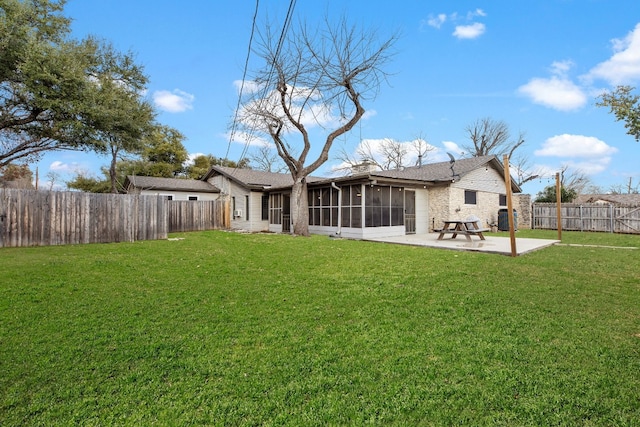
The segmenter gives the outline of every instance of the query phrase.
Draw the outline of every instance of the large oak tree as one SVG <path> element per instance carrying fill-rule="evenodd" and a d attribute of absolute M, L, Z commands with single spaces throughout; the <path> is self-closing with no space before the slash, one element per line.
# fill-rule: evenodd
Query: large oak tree
<path fill-rule="evenodd" d="M 55 150 L 94 150 L 102 153 L 109 149 L 106 135 L 110 132 L 113 141 L 117 138 L 133 141 L 152 116 L 150 107 L 140 96 L 146 83 L 146 77 L 130 53 L 120 54 L 109 44 L 91 37 L 80 41 L 69 38 L 69 19 L 62 15 L 65 0 L 0 0 L 0 167 L 16 161 L 29 162 L 36 160 L 45 152 Z"/>

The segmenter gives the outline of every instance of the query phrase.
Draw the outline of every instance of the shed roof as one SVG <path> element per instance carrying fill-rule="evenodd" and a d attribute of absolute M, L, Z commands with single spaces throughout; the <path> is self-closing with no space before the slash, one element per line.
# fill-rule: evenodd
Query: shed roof
<path fill-rule="evenodd" d="M 205 181 L 190 179 L 168 178 L 141 176 L 129 175 L 125 184 L 125 188 L 129 188 L 130 185 L 136 189 L 145 190 L 183 191 L 186 192 L 214 193 L 219 193 L 220 191 L 217 187 Z"/>
<path fill-rule="evenodd" d="M 619 205 L 640 205 L 640 194 L 581 194 L 572 202 L 577 204 L 586 203 L 595 203 L 602 202 L 614 204 Z"/>

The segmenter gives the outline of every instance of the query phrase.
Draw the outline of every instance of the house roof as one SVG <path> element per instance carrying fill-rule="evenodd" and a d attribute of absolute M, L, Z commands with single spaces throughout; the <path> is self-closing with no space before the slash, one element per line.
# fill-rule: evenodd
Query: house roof
<path fill-rule="evenodd" d="M 457 179 L 472 171 L 484 167 L 491 167 L 497 170 L 500 174 L 504 175 L 504 169 L 502 164 L 495 155 L 490 155 L 456 160 L 453 164 L 449 161 L 404 168 L 395 170 L 373 171 L 353 174 L 348 176 L 323 178 L 310 176 L 306 178 L 309 184 L 326 184 L 332 182 L 340 182 L 360 180 L 370 180 L 378 178 L 392 180 L 435 184 L 452 182 L 454 172 Z M 255 170 L 216 166 L 212 166 L 203 179 L 207 180 L 216 174 L 220 174 L 249 189 L 263 190 L 267 188 L 274 190 L 286 188 L 293 185 L 293 179 L 289 173 L 275 173 Z M 512 191 L 521 193 L 521 188 L 512 179 Z"/>
<path fill-rule="evenodd" d="M 210 193 L 219 193 L 220 191 L 217 187 L 205 181 L 189 179 L 167 178 L 140 176 L 128 175 L 124 187 L 128 189 L 131 186 L 137 189 L 144 190 L 154 190 L 177 191 L 191 192 Z"/>
<path fill-rule="evenodd" d="M 245 187 L 251 189 L 257 189 L 262 190 L 266 187 L 285 187 L 293 185 L 293 179 L 290 173 L 278 173 L 262 171 L 250 169 L 226 167 L 213 165 L 202 180 L 207 180 L 216 174 L 220 174 Z M 311 176 L 306 178 L 308 183 L 322 179 Z"/>
<path fill-rule="evenodd" d="M 578 204 L 587 203 L 609 203 L 619 205 L 640 205 L 640 194 L 582 194 L 577 197 L 572 203 Z"/>
<path fill-rule="evenodd" d="M 491 167 L 495 169 L 502 175 L 504 175 L 504 167 L 494 154 L 489 156 L 482 156 L 456 160 L 453 164 L 451 161 L 426 164 L 394 170 L 374 171 L 350 175 L 339 179 L 327 179 L 328 181 L 345 180 L 351 180 L 361 178 L 368 179 L 383 178 L 395 180 L 412 181 L 423 183 L 437 184 L 442 183 L 451 183 L 454 178 L 458 179 L 472 171 L 485 167 Z M 521 188 L 512 179 L 512 190 L 515 192 L 521 192 Z"/>

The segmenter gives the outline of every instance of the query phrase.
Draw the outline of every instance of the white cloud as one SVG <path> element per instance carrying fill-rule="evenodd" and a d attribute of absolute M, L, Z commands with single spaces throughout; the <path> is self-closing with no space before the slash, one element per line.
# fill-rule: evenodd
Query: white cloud
<path fill-rule="evenodd" d="M 635 81 L 640 80 L 640 24 L 637 24 L 635 28 L 623 39 L 616 39 L 612 40 L 612 46 L 614 53 L 611 58 L 595 66 L 586 76 L 591 79 L 601 78 L 613 85 L 627 84 Z"/>
<path fill-rule="evenodd" d="M 367 120 L 377 115 L 377 111 L 372 109 L 373 110 L 366 110 L 361 120 Z"/>
<path fill-rule="evenodd" d="M 160 109 L 172 113 L 177 113 L 192 109 L 195 96 L 176 88 L 175 90 L 171 91 L 162 90 L 154 92 L 153 97 L 154 104 Z"/>
<path fill-rule="evenodd" d="M 442 141 L 442 144 L 445 148 L 446 152 L 452 153 L 451 154 L 455 157 L 459 157 L 465 154 L 464 150 L 456 143 L 452 141 Z"/>
<path fill-rule="evenodd" d="M 604 171 L 609 165 L 611 161 L 611 157 L 604 157 L 602 158 L 585 160 L 581 161 L 567 161 L 564 163 L 570 170 L 578 171 L 587 175 L 593 175 Z"/>
<path fill-rule="evenodd" d="M 541 149 L 535 151 L 534 155 L 541 156 L 550 156 L 571 158 L 604 159 L 618 151 L 615 147 L 610 146 L 596 137 L 592 137 L 580 135 L 563 134 L 557 135 L 547 139 L 544 143 Z"/>
<path fill-rule="evenodd" d="M 258 92 L 263 86 L 259 85 L 257 82 L 250 80 L 234 80 L 233 84 L 239 94 L 241 89 L 244 94 L 250 94 Z"/>
<path fill-rule="evenodd" d="M 455 30 L 452 35 L 460 39 L 474 39 L 478 37 L 484 33 L 486 29 L 485 25 L 481 23 L 476 22 L 469 25 L 462 25 L 456 26 Z"/>
<path fill-rule="evenodd" d="M 421 25 L 426 24 L 434 28 L 439 29 L 447 22 L 458 23 L 452 35 L 460 39 L 474 39 L 482 35 L 486 30 L 485 24 L 477 22 L 468 22 L 474 20 L 479 17 L 485 17 L 488 15 L 480 8 L 467 12 L 466 15 L 455 12 L 448 15 L 447 14 L 429 15 L 429 19 L 421 21 Z M 467 24 L 462 24 L 461 21 L 467 21 Z"/>
<path fill-rule="evenodd" d="M 584 91 L 570 80 L 564 77 L 553 76 L 550 78 L 533 78 L 526 84 L 518 88 L 518 92 L 530 98 L 534 103 L 562 111 L 570 111 L 578 109 L 584 106 L 587 102 L 588 98 Z"/>
<path fill-rule="evenodd" d="M 199 152 L 196 153 L 189 153 L 187 159 L 183 164 L 183 166 L 189 166 L 194 164 L 194 161 L 196 157 L 201 156 L 206 154 Z"/>
<path fill-rule="evenodd" d="M 554 61 L 551 66 L 551 73 L 554 75 L 565 78 L 570 70 L 575 66 L 574 62 L 570 60 L 566 60 L 562 61 Z"/>
<path fill-rule="evenodd" d="M 468 12 L 467 15 L 467 19 L 471 20 L 472 19 L 479 16 L 480 17 L 486 17 L 487 15 L 483 10 L 478 8 L 474 11 Z"/>
<path fill-rule="evenodd" d="M 430 15 L 426 22 L 429 26 L 439 29 L 440 29 L 442 25 L 446 22 L 447 18 L 446 14 L 437 14 L 439 15 L 435 16 Z"/>
<path fill-rule="evenodd" d="M 270 145 L 269 141 L 256 135 L 245 132 L 234 132 L 233 138 L 231 142 L 246 145 L 255 146 L 259 146 Z M 232 137 L 229 131 L 223 135 L 227 141 Z"/>
<path fill-rule="evenodd" d="M 49 166 L 49 170 L 57 173 L 70 174 L 74 174 L 77 172 L 85 169 L 84 165 L 74 162 L 70 163 L 66 163 L 59 161 L 53 161 Z"/>

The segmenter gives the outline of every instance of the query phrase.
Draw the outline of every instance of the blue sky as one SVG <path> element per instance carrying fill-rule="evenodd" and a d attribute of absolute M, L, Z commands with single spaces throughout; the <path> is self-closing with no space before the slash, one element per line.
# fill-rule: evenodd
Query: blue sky
<path fill-rule="evenodd" d="M 363 139 L 374 145 L 385 137 L 408 143 L 420 136 L 433 146 L 426 162 L 447 160 L 446 151 L 463 157 L 461 146 L 469 144 L 464 128 L 483 117 L 506 121 L 514 138 L 523 131 L 527 144 L 517 152 L 546 177 L 524 185 L 524 191 L 536 195 L 564 164 L 589 176 L 594 184 L 605 190 L 632 177 L 635 185 L 640 179 L 640 147 L 608 110 L 594 106 L 597 94 L 618 84 L 640 85 L 640 2 L 624 0 L 509 0 L 459 1 L 297 0 L 294 9 L 294 17 L 313 23 L 328 12 L 331 17 L 344 14 L 351 23 L 376 29 L 381 36 L 399 32 L 395 58 L 386 69 L 392 73 L 387 84 L 383 84 L 376 99 L 366 104 L 367 117 L 348 135 L 335 143 L 332 158 L 316 175 L 326 175 L 340 162 L 334 158 L 340 148 L 352 153 Z M 206 153 L 238 160 L 245 146 L 241 140 L 229 142 L 229 130 L 238 97 L 256 4 L 253 0 L 226 1 L 122 0 L 69 0 L 64 13 L 73 19 L 72 35 L 79 38 L 90 34 L 107 39 L 121 50 L 132 50 L 150 78 L 147 95 L 159 111 L 158 120 L 181 131 L 187 138 L 184 144 L 190 153 Z M 79 169 L 97 175 L 109 159 L 92 154 L 61 152 L 47 154 L 38 165 L 41 182 L 49 171 L 55 172 L 60 180 L 70 179 Z M 289 6 L 289 1 L 260 0 L 256 23 L 258 27 L 268 19 L 281 24 Z M 251 56 L 250 65 L 258 66 L 257 57 Z"/>

